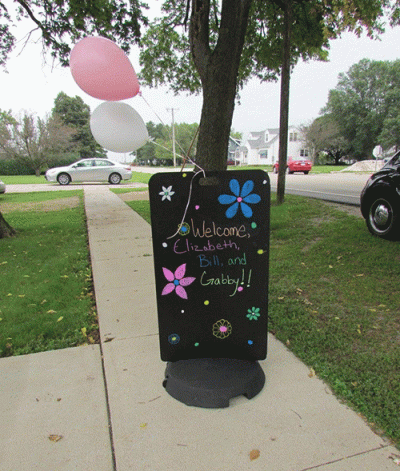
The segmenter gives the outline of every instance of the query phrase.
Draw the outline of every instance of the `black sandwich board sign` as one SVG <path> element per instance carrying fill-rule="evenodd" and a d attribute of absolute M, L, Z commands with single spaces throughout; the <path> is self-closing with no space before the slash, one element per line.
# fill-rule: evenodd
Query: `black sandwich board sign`
<path fill-rule="evenodd" d="M 253 361 L 265 359 L 267 350 L 269 229 L 270 187 L 268 175 L 260 170 L 238 170 L 240 171 L 207 172 L 205 179 L 203 172 L 178 172 L 158 173 L 151 177 L 149 184 L 157 302 L 161 359 L 170 362 L 199 358 L 227 358 Z"/>

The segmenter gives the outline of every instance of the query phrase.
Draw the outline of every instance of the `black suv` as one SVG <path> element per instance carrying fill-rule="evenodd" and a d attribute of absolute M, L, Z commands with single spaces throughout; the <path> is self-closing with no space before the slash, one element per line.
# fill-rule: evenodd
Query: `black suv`
<path fill-rule="evenodd" d="M 380 237 L 388 239 L 400 239 L 400 152 L 397 152 L 384 166 L 381 170 L 371 176 L 361 193 L 361 212 L 366 221 L 367 227 L 371 233 Z"/>

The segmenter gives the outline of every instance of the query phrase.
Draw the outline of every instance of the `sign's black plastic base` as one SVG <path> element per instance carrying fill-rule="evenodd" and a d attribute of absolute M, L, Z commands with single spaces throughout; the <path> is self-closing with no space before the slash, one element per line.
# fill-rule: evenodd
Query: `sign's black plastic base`
<path fill-rule="evenodd" d="M 265 381 L 265 375 L 259 363 L 245 360 L 216 358 L 200 358 L 198 359 L 181 360 L 174 362 L 169 362 L 165 371 L 165 377 L 163 385 L 168 393 L 177 400 L 187 405 L 205 408 L 224 408 L 229 406 L 229 400 L 234 397 L 242 395 L 250 399 L 257 395 L 263 388 Z"/>

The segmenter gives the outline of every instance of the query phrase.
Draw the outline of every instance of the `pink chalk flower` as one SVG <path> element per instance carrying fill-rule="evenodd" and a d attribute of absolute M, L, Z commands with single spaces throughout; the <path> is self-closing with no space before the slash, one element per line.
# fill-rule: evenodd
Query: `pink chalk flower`
<path fill-rule="evenodd" d="M 165 277 L 169 282 L 164 288 L 161 294 L 166 295 L 174 291 L 175 291 L 178 296 L 184 299 L 188 299 L 186 289 L 185 291 L 184 287 L 188 286 L 194 282 L 196 278 L 194 277 L 184 277 L 186 269 L 186 264 L 182 264 L 176 269 L 174 273 L 170 270 L 163 267 L 163 272 Z"/>

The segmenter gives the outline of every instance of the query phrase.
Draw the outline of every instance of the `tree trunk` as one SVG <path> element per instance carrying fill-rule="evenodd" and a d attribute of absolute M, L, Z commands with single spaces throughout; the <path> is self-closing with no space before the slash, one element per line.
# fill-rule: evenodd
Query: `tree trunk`
<path fill-rule="evenodd" d="M 15 235 L 16 233 L 15 229 L 12 228 L 5 220 L 0 211 L 0 239 L 5 238 L 11 237 Z"/>
<path fill-rule="evenodd" d="M 219 30 L 218 42 L 214 50 L 210 50 L 209 39 L 208 21 L 210 10 L 210 0 L 191 0 L 192 6 L 189 35 L 193 60 L 201 79 L 203 91 L 203 103 L 196 154 L 196 162 L 200 168 L 209 171 L 226 169 L 228 147 L 237 89 L 237 80 L 239 67 L 252 0 L 223 0 Z"/>
<path fill-rule="evenodd" d="M 290 61 L 292 12 L 292 0 L 285 0 L 284 27 L 284 43 L 283 58 L 281 76 L 281 92 L 280 115 L 279 151 L 279 166 L 277 186 L 277 203 L 281 205 L 284 201 L 285 189 L 285 177 L 287 161 L 288 134 L 289 118 L 289 100 L 290 78 Z"/>

